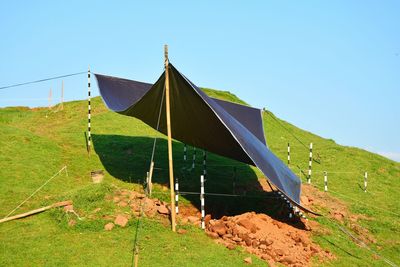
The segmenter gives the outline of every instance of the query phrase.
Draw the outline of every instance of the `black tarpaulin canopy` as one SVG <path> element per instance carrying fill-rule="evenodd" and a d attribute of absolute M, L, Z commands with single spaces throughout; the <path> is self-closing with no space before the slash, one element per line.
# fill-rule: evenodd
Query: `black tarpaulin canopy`
<path fill-rule="evenodd" d="M 170 107 L 171 119 L 172 138 L 202 149 L 258 167 L 272 184 L 280 191 L 294 204 L 305 210 L 300 204 L 301 181 L 288 167 L 267 148 L 263 130 L 261 110 L 246 106 L 212 98 L 208 96 L 175 68 L 172 64 L 169 64 Z M 159 116 L 160 117 L 158 129 L 162 134 L 167 134 L 165 110 L 165 71 L 155 84 L 151 84 L 103 75 L 95 74 L 102 97 L 108 108 L 118 113 L 138 118 L 156 130 Z"/>

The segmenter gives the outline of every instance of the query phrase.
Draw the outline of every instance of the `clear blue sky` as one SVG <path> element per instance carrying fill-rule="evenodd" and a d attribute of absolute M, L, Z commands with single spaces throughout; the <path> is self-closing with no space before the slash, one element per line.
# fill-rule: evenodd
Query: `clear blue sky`
<path fill-rule="evenodd" d="M 265 107 L 280 117 L 298 126 L 345 145 L 357 146 L 371 151 L 385 153 L 400 161 L 400 1 L 198 1 L 194 4 L 187 1 L 146 1 L 47 1 L 1 1 L 0 6 L 0 86 L 86 70 L 89 64 L 94 72 L 151 82 L 155 81 L 163 70 L 163 44 L 168 43 L 171 62 L 197 85 L 231 91 L 255 107 Z M 19 105 L 47 105 L 47 92 L 52 86 L 54 97 L 59 97 L 60 81 L 54 81 L 0 91 L 0 106 Z M 66 99 L 83 99 L 86 95 L 86 79 L 83 75 L 65 79 Z"/>

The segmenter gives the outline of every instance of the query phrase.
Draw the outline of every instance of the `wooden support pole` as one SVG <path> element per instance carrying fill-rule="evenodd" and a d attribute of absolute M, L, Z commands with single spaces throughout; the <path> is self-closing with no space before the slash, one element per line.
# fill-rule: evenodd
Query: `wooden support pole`
<path fill-rule="evenodd" d="M 1 219 L 0 222 L 1 223 L 13 220 L 22 218 L 48 210 L 56 207 L 60 207 L 65 206 L 72 205 L 72 201 L 70 200 L 66 201 L 64 201 L 52 204 L 52 205 L 44 207 L 30 211 L 25 213 L 12 216 Z"/>
<path fill-rule="evenodd" d="M 165 66 L 165 81 L 166 103 L 166 119 L 167 125 L 168 145 L 168 149 L 169 171 L 170 192 L 171 212 L 171 217 L 172 231 L 175 232 L 176 230 L 176 223 L 175 216 L 176 218 L 175 208 L 175 204 L 174 181 L 173 167 L 172 146 L 172 141 L 171 124 L 170 103 L 170 99 L 169 76 L 169 67 L 168 50 L 168 46 L 166 45 L 164 46 Z"/>
<path fill-rule="evenodd" d="M 290 144 L 288 141 L 287 154 L 287 158 L 288 166 L 290 166 Z"/>
<path fill-rule="evenodd" d="M 91 85 L 90 81 L 91 75 L 90 71 L 90 67 L 88 67 L 88 141 L 87 139 L 88 145 L 88 154 L 90 157 L 91 145 L 91 93 L 90 89 Z"/>

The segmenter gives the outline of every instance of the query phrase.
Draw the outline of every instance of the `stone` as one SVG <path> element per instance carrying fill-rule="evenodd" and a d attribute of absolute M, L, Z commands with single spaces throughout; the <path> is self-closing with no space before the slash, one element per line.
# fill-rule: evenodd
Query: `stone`
<path fill-rule="evenodd" d="M 244 262 L 247 264 L 252 264 L 252 258 L 250 257 L 248 257 L 244 259 Z"/>
<path fill-rule="evenodd" d="M 68 226 L 73 227 L 75 224 L 76 226 L 76 220 L 72 219 L 68 221 Z"/>
<path fill-rule="evenodd" d="M 188 221 L 188 222 L 193 223 L 200 221 L 199 220 L 199 218 L 195 216 L 189 216 L 187 217 Z"/>
<path fill-rule="evenodd" d="M 170 212 L 168 208 L 166 206 L 162 205 L 157 208 L 157 212 L 163 215 L 167 215 L 171 213 Z"/>
<path fill-rule="evenodd" d="M 229 234 L 226 234 L 222 236 L 224 240 L 225 239 L 231 239 L 233 236 L 232 235 L 228 233 Z"/>
<path fill-rule="evenodd" d="M 116 217 L 114 222 L 117 226 L 118 225 L 122 227 L 125 227 L 126 226 L 128 222 L 128 218 L 124 217 L 126 216 L 121 215 L 117 215 L 117 217 Z"/>
<path fill-rule="evenodd" d="M 204 219 L 204 220 L 206 227 L 209 223 L 211 219 L 211 215 L 209 214 L 207 214 Z"/>
<path fill-rule="evenodd" d="M 116 196 L 114 196 L 113 199 L 114 203 L 116 203 L 120 201 L 120 197 Z"/>
<path fill-rule="evenodd" d="M 259 248 L 263 250 L 264 250 L 268 247 L 264 244 L 260 244 Z"/>
<path fill-rule="evenodd" d="M 280 256 L 283 256 L 285 254 L 283 250 L 278 248 L 279 249 L 275 249 L 275 253 Z"/>
<path fill-rule="evenodd" d="M 232 250 L 236 248 L 236 245 L 232 244 L 228 244 L 226 247 L 230 250 Z"/>
<path fill-rule="evenodd" d="M 104 230 L 109 231 L 111 231 L 114 227 L 114 223 L 110 222 L 111 223 L 107 223 L 104 227 Z"/>
<path fill-rule="evenodd" d="M 244 239 L 245 242 L 247 246 L 251 246 L 252 244 L 252 240 L 251 239 L 247 237 L 248 238 Z"/>
<path fill-rule="evenodd" d="M 212 231 L 218 233 L 218 235 L 222 236 L 226 234 L 226 229 L 223 223 L 219 223 L 212 226 Z"/>
<path fill-rule="evenodd" d="M 296 263 L 295 262 L 295 258 L 292 256 L 288 255 L 284 257 L 280 260 L 280 262 L 288 264 L 288 265 Z"/>
<path fill-rule="evenodd" d="M 243 219 L 239 221 L 238 220 L 238 225 L 239 225 L 250 231 L 251 233 L 255 233 L 258 229 L 259 230 L 257 226 L 249 220 L 247 219 Z"/>
<path fill-rule="evenodd" d="M 181 228 L 177 230 L 177 233 L 180 234 L 186 234 L 187 232 L 187 230 Z"/>
<path fill-rule="evenodd" d="M 207 235 L 213 239 L 218 239 L 219 237 L 219 235 L 217 233 L 213 232 L 206 232 Z"/>
<path fill-rule="evenodd" d="M 233 237 L 232 240 L 238 243 L 239 243 L 243 240 L 241 238 L 237 237 Z"/>

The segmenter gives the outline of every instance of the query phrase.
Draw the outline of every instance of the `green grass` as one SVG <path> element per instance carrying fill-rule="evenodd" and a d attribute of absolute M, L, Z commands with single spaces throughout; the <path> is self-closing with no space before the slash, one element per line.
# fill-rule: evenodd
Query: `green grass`
<path fill-rule="evenodd" d="M 92 100 L 92 128 L 94 149 L 89 159 L 86 150 L 84 134 L 87 122 L 85 101 L 65 102 L 63 111 L 50 112 L 46 109 L 8 108 L 0 109 L 0 189 L 2 193 L 0 200 L 0 217 L 4 216 L 63 166 L 68 165 L 68 177 L 63 173 L 56 177 L 17 212 L 22 212 L 63 199 L 72 199 L 79 215 L 86 218 L 97 208 L 101 208 L 100 215 L 114 214 L 114 207 L 103 198 L 117 187 L 140 189 L 147 171 L 154 137 L 159 137 L 156 153 L 156 169 L 154 174 L 155 196 L 167 200 L 168 196 L 162 193 L 168 179 L 165 138 L 138 120 L 108 111 L 98 97 Z M 322 189 L 323 181 L 322 171 L 328 171 L 330 194 L 345 202 L 354 214 L 365 214 L 370 218 L 358 222 L 376 237 L 377 243 L 368 246 L 400 265 L 400 226 L 397 214 L 400 207 L 396 197 L 400 175 L 400 164 L 361 149 L 341 146 L 332 141 L 302 130 L 265 112 L 263 117 L 267 141 L 271 149 L 285 162 L 287 141 L 291 143 L 292 168 L 296 174 L 308 167 L 308 150 L 297 141 L 277 121 L 293 133 L 305 144 L 314 143 L 314 154 L 319 156 L 319 160 L 314 162 L 312 183 Z M 133 244 L 136 228 L 136 220 L 131 220 L 128 227 L 107 232 L 103 230 L 104 220 L 98 218 L 79 220 L 73 228 L 67 226 L 68 217 L 58 209 L 24 219 L 0 225 L 0 266 L 73 265 L 128 266 L 131 262 Z M 173 234 L 167 224 L 149 219 L 143 219 L 140 233 L 140 263 L 144 266 L 168 266 L 172 264 L 187 266 L 241 266 L 247 254 L 239 249 L 231 251 L 215 243 L 196 227 L 189 227 L 186 235 Z M 327 217 L 319 217 L 318 221 L 329 233 L 314 235 L 315 241 L 335 254 L 338 259 L 324 264 L 338 266 L 382 265 L 382 261 L 373 259 L 371 253 L 355 244 Z M 243 164 L 214 155 L 208 155 L 208 176 L 206 186 L 208 192 L 232 193 L 233 167 L 215 165 L 236 165 L 238 170 L 237 183 L 239 188 L 261 197 L 265 194 L 251 192 L 263 175 L 256 169 Z M 274 215 L 274 203 L 254 198 L 234 198 L 208 197 L 206 206 L 217 215 L 238 213 L 253 210 Z M 191 172 L 184 170 L 190 163 L 183 163 L 183 144 L 174 141 L 174 161 L 175 175 L 180 178 L 181 191 L 199 191 L 200 167 Z M 247 104 L 228 92 L 205 89 L 208 95 L 243 104 Z M 105 176 L 103 185 L 91 184 L 90 170 L 105 169 Z M 368 171 L 369 188 L 366 194 L 360 189 L 364 171 Z M 189 196 L 181 201 L 199 205 L 197 196 Z M 254 265 L 266 265 L 253 256 Z M 203 155 L 198 150 L 198 159 Z M 189 149 L 189 157 L 193 151 Z"/>

